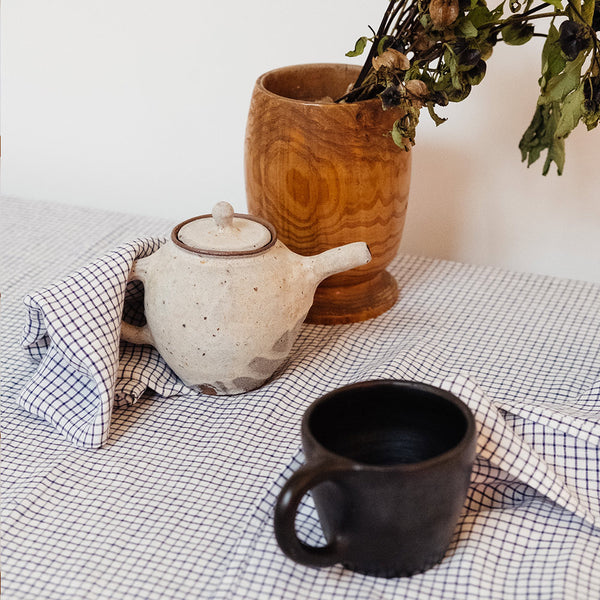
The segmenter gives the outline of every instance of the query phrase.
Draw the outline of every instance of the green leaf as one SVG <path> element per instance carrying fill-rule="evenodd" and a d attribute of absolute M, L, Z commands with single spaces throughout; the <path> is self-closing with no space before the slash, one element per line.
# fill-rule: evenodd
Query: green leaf
<path fill-rule="evenodd" d="M 539 158 L 541 151 L 541 147 L 540 140 L 544 130 L 545 120 L 547 116 L 548 109 L 538 105 L 531 122 L 527 129 L 524 133 L 520 141 L 519 146 L 522 161 L 527 160 L 528 167 Z"/>
<path fill-rule="evenodd" d="M 413 63 L 408 70 L 404 73 L 404 81 L 408 81 L 412 79 L 422 79 L 427 82 L 431 80 L 431 77 L 427 73 L 423 73 L 419 67 L 418 63 Z"/>
<path fill-rule="evenodd" d="M 498 19 L 502 16 L 504 12 L 504 8 L 505 0 L 501 3 L 494 9 L 492 11 L 493 20 L 497 20 Z"/>
<path fill-rule="evenodd" d="M 502 29 L 502 39 L 506 44 L 516 46 L 526 44 L 533 36 L 534 28 L 531 24 L 510 24 Z"/>
<path fill-rule="evenodd" d="M 567 62 L 561 51 L 559 41 L 559 30 L 552 24 L 549 29 L 547 37 L 542 50 L 542 76 L 539 81 L 541 89 L 544 90 L 549 79 L 560 73 L 565 67 Z"/>
<path fill-rule="evenodd" d="M 527 160 L 528 167 L 539 158 L 543 151 L 547 151 L 547 156 L 542 170 L 543 176 L 547 174 L 552 163 L 556 164 L 558 175 L 562 174 L 565 158 L 564 138 L 557 137 L 556 133 L 560 115 L 558 102 L 550 105 L 537 105 L 533 118 L 528 128 L 523 135 L 519 144 L 523 161 Z"/>
<path fill-rule="evenodd" d="M 457 24 L 457 28 L 461 35 L 465 38 L 473 38 L 477 37 L 478 33 L 477 27 L 473 23 L 470 19 L 464 18 Z"/>
<path fill-rule="evenodd" d="M 436 81 L 434 81 L 432 86 L 431 86 L 434 91 L 446 91 L 453 88 L 452 83 L 451 76 L 447 73 L 446 73 Z"/>
<path fill-rule="evenodd" d="M 583 0 L 581 9 L 581 13 L 585 22 L 589 25 L 592 25 L 595 7 L 595 0 Z"/>
<path fill-rule="evenodd" d="M 377 51 L 378 55 L 381 55 L 388 47 L 392 42 L 393 41 L 393 37 L 386 35 L 380 40 L 377 47 Z"/>
<path fill-rule="evenodd" d="M 411 147 L 410 141 L 407 140 L 407 131 L 402 126 L 399 119 L 395 122 L 391 131 L 391 136 L 395 144 L 406 151 L 409 151 Z"/>
<path fill-rule="evenodd" d="M 458 59 L 454 53 L 450 48 L 447 48 L 443 56 L 444 63 L 448 67 L 451 77 L 452 84 L 454 88 L 459 90 L 463 87 L 460 79 Z"/>
<path fill-rule="evenodd" d="M 564 138 L 554 138 L 553 142 L 549 147 L 546 160 L 543 169 L 542 174 L 546 176 L 553 161 L 556 165 L 558 175 L 562 175 L 565 159 L 565 147 Z"/>
<path fill-rule="evenodd" d="M 396 145 L 408 151 L 415 144 L 416 128 L 418 126 L 420 110 L 417 106 L 408 105 L 406 108 L 406 112 L 403 117 L 395 121 L 391 133 L 392 138 Z"/>
<path fill-rule="evenodd" d="M 583 108 L 585 99 L 583 82 L 578 88 L 567 96 L 561 106 L 560 115 L 556 129 L 555 136 L 561 138 L 566 138 L 572 130 L 576 127 L 584 112 Z"/>
<path fill-rule="evenodd" d="M 561 101 L 578 87 L 580 82 L 582 65 L 586 58 L 585 53 L 581 53 L 574 61 L 567 61 L 566 65 L 563 71 L 557 75 L 548 78 L 546 84 L 538 101 L 541 104 L 548 104 Z"/>
<path fill-rule="evenodd" d="M 348 57 L 354 57 L 358 56 L 362 54 L 366 46 L 368 41 L 367 37 L 363 36 L 358 39 L 355 45 L 354 50 L 350 51 L 345 54 Z"/>
<path fill-rule="evenodd" d="M 480 6 L 476 7 L 469 12 L 469 20 L 473 26 L 477 29 L 493 21 L 494 19 L 491 11 L 485 6 Z"/>
<path fill-rule="evenodd" d="M 468 82 L 462 83 L 460 88 L 452 88 L 446 91 L 447 98 L 451 102 L 460 102 L 466 98 L 470 94 L 472 87 Z"/>
<path fill-rule="evenodd" d="M 561 11 L 563 10 L 563 6 L 561 0 L 546 0 L 547 2 L 559 11 Z"/>

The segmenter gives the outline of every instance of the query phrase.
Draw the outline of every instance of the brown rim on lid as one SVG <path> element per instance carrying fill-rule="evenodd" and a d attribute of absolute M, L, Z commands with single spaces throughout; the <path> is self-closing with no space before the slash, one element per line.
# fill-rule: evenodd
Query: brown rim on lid
<path fill-rule="evenodd" d="M 232 207 L 226 203 L 220 203 L 215 206 L 212 214 L 206 214 L 191 218 L 179 224 L 172 230 L 171 237 L 173 243 L 187 251 L 202 255 L 230 257 L 256 255 L 264 252 L 273 246 L 277 240 L 276 230 L 272 224 L 262 218 L 250 215 L 233 213 Z M 194 233 L 199 236 L 198 245 L 191 245 L 190 239 L 180 239 L 183 228 L 197 223 L 202 226 L 195 232 L 191 232 L 194 238 Z M 213 248 L 200 246 L 204 242 L 203 236 L 210 246 L 210 237 L 218 247 Z M 220 249 L 228 245 L 230 240 L 232 247 L 228 249 Z M 247 227 L 250 223 L 258 225 L 256 227 Z M 200 222 L 206 219 L 206 225 Z M 246 228 L 246 233 L 240 230 Z"/>

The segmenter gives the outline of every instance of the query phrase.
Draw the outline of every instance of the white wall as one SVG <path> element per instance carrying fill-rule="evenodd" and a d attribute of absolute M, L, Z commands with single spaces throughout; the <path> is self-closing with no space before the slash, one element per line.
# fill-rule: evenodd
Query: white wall
<path fill-rule="evenodd" d="M 436 128 L 423 115 L 413 158 L 413 176 L 409 211 L 403 245 L 404 250 L 470 262 L 490 264 L 516 269 L 600 281 L 600 127 L 588 133 L 582 125 L 566 140 L 567 155 L 564 173 L 558 178 L 553 167 L 547 176 L 542 176 L 543 158 L 527 169 L 526 164 L 520 162 L 519 140 L 531 119 L 537 98 L 540 58 L 536 48 L 498 46 L 489 64 L 485 80 L 465 101 L 444 109 L 449 121 Z"/>
<path fill-rule="evenodd" d="M 51 200 L 166 216 L 174 221 L 208 211 L 215 201 L 227 199 L 239 210 L 245 209 L 242 161 L 244 127 L 253 82 L 261 72 L 287 63 L 345 61 L 344 54 L 369 25 L 376 27 L 387 0 L 303 0 L 206 2 L 201 0 L 4 0 L 1 5 L 2 113 L 2 194 Z M 527 169 L 521 162 L 517 145 L 536 104 L 539 55 L 536 48 L 498 48 L 488 65 L 488 76 L 466 101 L 443 110 L 449 121 L 436 130 L 424 113 L 414 153 L 413 185 L 403 251 L 600 281 L 600 131 L 579 131 L 567 141 L 567 162 L 564 176 L 541 176 L 541 163 Z"/>
<path fill-rule="evenodd" d="M 271 0 L 217 2 L 180 0 L 4 0 L 2 7 L 3 82 L 2 131 L 3 142 L 2 191 L 7 194 L 97 205 L 113 208 L 182 217 L 204 211 L 217 200 L 228 199 L 238 208 L 245 208 L 242 163 L 244 129 L 252 86 L 257 76 L 268 69 L 293 62 L 341 60 L 370 22 L 362 2 L 338 2 Z"/>

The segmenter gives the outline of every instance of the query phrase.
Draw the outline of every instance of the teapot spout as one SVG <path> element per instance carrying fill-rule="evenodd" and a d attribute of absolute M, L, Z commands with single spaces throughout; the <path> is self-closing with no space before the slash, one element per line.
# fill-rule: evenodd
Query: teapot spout
<path fill-rule="evenodd" d="M 310 258 L 309 260 L 316 279 L 318 283 L 329 276 L 349 270 L 363 265 L 369 263 L 371 259 L 371 255 L 366 242 L 354 242 L 328 250 Z"/>

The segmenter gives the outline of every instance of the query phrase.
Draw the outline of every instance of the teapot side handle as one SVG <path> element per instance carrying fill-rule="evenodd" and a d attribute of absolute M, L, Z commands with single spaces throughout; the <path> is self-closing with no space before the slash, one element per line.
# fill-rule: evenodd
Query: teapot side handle
<path fill-rule="evenodd" d="M 147 325 L 140 327 L 121 321 L 121 339 L 127 342 L 140 345 L 144 345 L 145 344 L 154 346 L 154 341 L 150 331 Z"/>
<path fill-rule="evenodd" d="M 121 321 L 121 339 L 127 342 L 140 345 L 150 345 L 154 346 L 154 340 L 150 330 L 147 324 L 143 326 L 135 326 L 122 320 Z M 143 276 L 145 272 L 142 265 L 138 264 L 145 259 L 141 259 L 134 262 L 129 277 L 129 281 L 135 280 L 144 281 Z"/>

